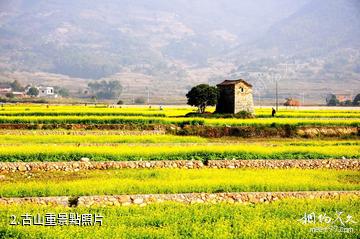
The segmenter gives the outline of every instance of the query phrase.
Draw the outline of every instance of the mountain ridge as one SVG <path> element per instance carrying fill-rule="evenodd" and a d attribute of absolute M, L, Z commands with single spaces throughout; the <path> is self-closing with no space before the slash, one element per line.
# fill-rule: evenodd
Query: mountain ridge
<path fill-rule="evenodd" d="M 26 82 L 47 81 L 44 75 L 49 74 L 49 82 L 74 81 L 82 82 L 74 92 L 86 86 L 86 81 L 100 79 L 118 79 L 125 85 L 133 85 L 124 91 L 124 98 L 133 95 L 142 95 L 149 87 L 153 95 L 158 94 L 159 88 L 171 88 L 175 85 L 174 98 L 183 98 L 186 92 L 192 85 L 200 83 L 215 83 L 224 79 L 245 78 L 255 85 L 256 91 L 271 98 L 274 79 L 281 78 L 288 94 L 292 94 L 291 86 L 302 78 L 303 82 L 293 88 L 303 87 L 310 95 L 326 80 L 330 90 L 346 90 L 347 83 L 350 88 L 358 89 L 360 52 L 357 40 L 359 38 L 358 23 L 352 20 L 358 18 L 360 9 L 359 2 L 352 0 L 341 1 L 337 0 L 303 0 L 295 2 L 289 0 L 273 1 L 260 0 L 239 2 L 234 0 L 216 1 L 200 1 L 178 0 L 170 2 L 158 0 L 147 2 L 139 0 L 118 2 L 112 0 L 98 1 L 30 1 L 18 0 L 14 1 L 1 1 L 0 6 L 0 82 L 24 75 L 22 81 Z M 151 80 L 139 83 L 133 80 L 142 76 Z M 318 100 L 327 92 L 322 92 L 313 98 Z M 328 30 L 336 27 L 334 33 Z"/>

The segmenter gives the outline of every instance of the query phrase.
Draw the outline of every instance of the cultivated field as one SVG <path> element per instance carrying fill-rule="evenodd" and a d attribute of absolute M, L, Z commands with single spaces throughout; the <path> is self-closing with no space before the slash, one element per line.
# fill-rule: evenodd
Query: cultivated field
<path fill-rule="evenodd" d="M 155 204 L 144 207 L 134 206 L 118 207 L 70 208 L 47 206 L 21 205 L 11 206 L 0 206 L 0 214 L 2 218 L 12 214 L 18 217 L 23 214 L 28 213 L 33 215 L 38 213 L 43 214 L 50 212 L 57 213 L 101 213 L 104 218 L 102 226 L 76 227 L 78 226 L 62 227 L 20 227 L 16 226 L 10 227 L 7 222 L 1 222 L 0 237 L 5 238 L 27 238 L 31 239 L 46 238 L 139 238 L 227 238 L 292 238 L 296 239 L 309 238 L 321 238 L 325 239 L 338 238 L 358 238 L 358 234 L 337 232 L 311 233 L 310 228 L 323 225 L 319 223 L 305 225 L 299 221 L 306 212 L 319 212 L 333 217 L 338 208 L 344 209 L 355 218 L 359 218 L 359 201 L 347 197 L 340 200 L 285 200 L 270 204 L 261 204 L 244 206 L 240 204 L 199 204 L 187 205 L 176 203 L 169 203 Z M 353 230 L 359 230 L 358 224 Z"/>
<path fill-rule="evenodd" d="M 196 109 L 185 107 L 145 107 L 125 106 L 121 107 L 65 105 L 2 105 L 0 109 L 0 238 L 237 238 L 359 238 L 359 233 L 360 150 L 359 135 L 360 119 L 360 109 L 281 109 L 275 118 L 270 117 L 271 110 L 267 108 L 257 109 L 254 119 L 184 117 Z M 82 214 L 99 214 L 103 217 L 102 225 L 22 226 L 22 215 L 27 214 L 44 216 L 48 213 L 75 213 Z M 152 194 L 166 195 L 175 194 L 180 199 L 166 202 L 130 198 L 129 202 L 111 201 L 103 205 L 93 204 L 79 205 L 79 196 L 113 196 L 140 195 L 151 198 Z M 249 196 L 245 199 L 232 198 L 223 202 L 212 201 L 208 197 L 230 193 L 258 193 L 268 192 L 270 198 L 253 199 Z M 69 197 L 63 206 L 51 199 L 45 203 L 37 203 L 35 199 L 45 197 Z M 312 220 L 302 221 L 304 214 L 322 214 L 322 221 Z M 191 201 L 182 200 L 185 194 L 197 193 L 206 195 Z M 279 192 L 294 193 L 290 198 L 278 198 L 270 194 Z M 125 163 L 120 167 L 116 166 L 103 168 L 101 164 Z M 306 192 L 311 196 L 297 199 L 297 193 Z M 317 197 L 315 192 L 329 192 L 328 196 Z M 13 215 L 19 220 L 19 224 L 11 225 Z M 281 167 L 271 165 L 271 161 L 281 161 Z M 323 228 L 332 227 L 319 233 L 312 228 Z M 251 166 L 241 166 L 240 162 L 251 162 Z M 17 203 L 18 198 L 26 198 L 21 204 Z M 342 223 L 336 217 L 341 211 Z M 135 162 L 143 162 L 143 166 L 136 166 Z M 351 232 L 343 231 L 350 228 Z"/>

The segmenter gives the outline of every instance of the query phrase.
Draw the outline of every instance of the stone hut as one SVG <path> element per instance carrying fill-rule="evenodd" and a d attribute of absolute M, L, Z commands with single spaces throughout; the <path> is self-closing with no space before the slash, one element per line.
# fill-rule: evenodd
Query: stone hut
<path fill-rule="evenodd" d="M 217 106 L 216 107 L 216 113 L 227 113 L 234 114 L 238 113 L 242 111 L 246 111 L 254 114 L 254 107 L 252 89 L 252 85 L 241 79 L 237 80 L 227 80 L 217 85 L 220 94 Z"/>

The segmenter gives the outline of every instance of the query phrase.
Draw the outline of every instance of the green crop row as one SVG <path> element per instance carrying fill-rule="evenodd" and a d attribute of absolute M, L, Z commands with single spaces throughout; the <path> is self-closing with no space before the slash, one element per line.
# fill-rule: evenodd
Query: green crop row
<path fill-rule="evenodd" d="M 282 112 L 278 112 L 275 117 L 278 118 L 355 118 L 359 119 L 360 118 L 360 114 L 356 113 L 306 113 L 298 112 L 290 113 Z M 272 118 L 272 115 L 267 112 L 265 113 L 260 113 L 256 114 L 256 117 L 259 118 Z"/>
<path fill-rule="evenodd" d="M 331 110 L 303 110 L 293 109 L 291 110 L 281 109 L 276 113 L 276 117 L 283 118 L 360 118 L 360 111 L 358 110 L 335 110 L 337 109 Z M 256 116 L 262 118 L 267 118 L 272 117 L 271 113 L 271 109 L 256 109 Z"/>
<path fill-rule="evenodd" d="M 158 107 L 138 107 L 126 106 L 119 108 L 112 108 L 105 105 L 90 106 L 70 105 L 33 105 L 7 105 L 0 108 L 0 114 L 15 114 L 22 113 L 26 114 L 39 113 L 60 113 L 64 114 L 69 113 L 71 114 L 80 112 L 85 114 L 98 113 L 116 114 L 120 113 L 127 114 L 135 114 L 150 115 L 154 114 L 156 115 L 177 116 L 183 116 L 190 112 L 194 112 L 195 108 L 189 107 L 172 107 L 166 106 L 161 109 Z"/>
<path fill-rule="evenodd" d="M 31 135 L 0 135 L 0 144 L 8 145 L 25 144 L 76 144 L 74 143 L 91 144 L 95 143 L 98 144 L 102 144 L 139 143 L 145 144 L 166 143 L 206 143 L 208 140 L 204 138 L 193 136 L 185 136 L 163 135 L 109 135 L 111 134 L 103 135 L 44 135 L 35 134 Z"/>
<path fill-rule="evenodd" d="M 133 116 L 156 117 L 166 117 L 166 113 L 157 113 L 136 111 L 132 112 L 126 112 L 108 111 L 49 111 L 48 112 L 44 111 L 0 111 L 0 116 L 12 116 L 10 117 L 19 116 Z M 344 113 L 340 112 L 332 113 L 314 112 L 310 113 L 302 112 L 283 112 L 281 111 L 276 114 L 276 118 L 360 118 L 360 113 Z M 269 111 L 256 113 L 256 118 L 272 118 L 271 112 Z M 232 118 L 229 114 L 225 118 Z M 183 116 L 178 114 L 175 116 Z M 221 114 L 217 116 L 221 118 Z"/>
<path fill-rule="evenodd" d="M 256 118 L 254 119 L 204 119 L 204 124 L 214 126 L 224 126 L 228 125 L 233 126 L 263 126 L 274 127 L 288 125 L 296 127 L 297 126 L 352 126 L 356 127 L 360 125 L 360 119 L 356 118 L 357 119 L 336 119 L 338 118 L 331 119 L 327 119 L 315 118 L 313 119 L 305 118 Z"/>
<path fill-rule="evenodd" d="M 203 125 L 204 121 L 201 119 L 192 119 L 174 118 L 174 119 L 158 117 L 130 116 L 97 116 L 99 117 L 91 116 L 28 116 L 24 116 L 22 117 L 18 116 L 10 117 L 4 116 L 0 116 L 0 124 L 127 124 L 132 125 L 167 124 L 190 125 Z"/>
<path fill-rule="evenodd" d="M 0 116 L 12 116 L 10 117 L 17 116 L 136 116 L 157 117 L 165 117 L 166 115 L 162 113 L 151 113 L 131 112 L 80 112 L 49 112 L 33 112 L 29 111 L 21 112 L 1 112 L 0 110 Z"/>
<path fill-rule="evenodd" d="M 264 146 L 338 146 L 360 146 L 360 142 L 357 140 L 330 140 L 326 139 L 320 140 L 309 140 L 293 138 L 289 139 L 268 139 L 264 140 L 260 139 L 246 139 L 235 137 L 228 137 L 211 139 L 197 136 L 186 136 L 164 135 L 148 135 L 144 134 L 138 135 L 119 135 L 115 134 L 111 131 L 52 131 L 13 130 L 0 132 L 0 145 L 39 144 L 94 144 L 98 145 L 105 144 L 157 144 L 184 143 L 189 144 L 191 143 L 213 145 L 220 144 L 256 144 Z"/>
<path fill-rule="evenodd" d="M 355 127 L 360 126 L 360 119 L 307 119 L 285 118 L 268 118 L 246 119 L 213 119 L 191 118 L 172 118 L 133 116 L 97 116 L 99 117 L 90 116 L 86 117 L 82 116 L 25 116 L 22 117 L 18 116 L 11 117 L 5 116 L 0 116 L 0 124 L 142 124 L 174 124 L 182 126 L 183 125 L 199 125 L 222 126 L 264 126 L 273 127 L 285 125 L 298 126 L 353 126 Z"/>
<path fill-rule="evenodd" d="M 207 160 L 228 159 L 236 158 L 239 159 L 321 159 L 340 158 L 344 157 L 349 158 L 360 158 L 360 149 L 357 145 L 325 146 L 303 146 L 273 145 L 273 146 L 257 144 L 250 145 L 246 144 L 213 144 L 207 145 L 199 144 L 177 145 L 119 145 L 111 146 L 105 145 L 100 147 L 90 146 L 62 145 L 32 145 L 0 145 L 0 162 L 28 161 L 76 161 L 83 157 L 87 157 L 95 161 L 106 161 L 110 160 L 119 161 L 148 160 L 191 160 L 193 159 L 207 161 Z"/>
<path fill-rule="evenodd" d="M 0 108 L 0 113 L 26 113 L 37 112 L 46 113 L 51 112 L 72 113 L 76 112 L 89 113 L 103 112 L 110 113 L 130 113 L 153 114 L 164 114 L 168 116 L 175 116 L 184 115 L 190 112 L 195 112 L 196 108 L 187 106 L 181 107 L 163 106 L 160 110 L 159 106 L 150 107 L 142 106 L 131 106 L 113 107 L 105 105 L 99 105 L 95 106 L 91 105 L 86 106 L 82 105 L 52 105 L 21 104 L 17 105 L 6 105 Z M 360 110 L 356 109 L 323 108 L 319 107 L 316 109 L 306 109 L 308 108 L 290 109 L 280 108 L 277 113 L 278 116 L 285 117 L 291 117 L 294 115 L 301 115 L 305 117 L 309 116 L 310 117 L 335 117 L 342 116 L 346 118 L 348 117 L 356 116 L 360 117 Z M 256 115 L 263 116 L 271 115 L 271 106 L 266 108 L 256 108 L 255 111 Z M 215 112 L 215 107 L 208 107 L 207 112 Z"/>
<path fill-rule="evenodd" d="M 34 116 L 14 117 L 0 116 L 0 124 L 163 124 L 167 122 L 160 118 L 149 118 L 140 116 L 134 117 L 115 117 L 105 116 L 101 117 L 101 116 L 97 117 L 91 116 L 87 117 L 81 116 L 60 116 L 56 117 L 48 116 Z"/>
<path fill-rule="evenodd" d="M 265 169 L 205 169 L 193 170 L 171 169 L 122 169 L 120 170 L 112 170 L 72 172 L 35 172 L 29 175 L 25 175 L 20 173 L 12 174 L 8 176 L 0 182 L 0 197 L 54 196 L 61 196 L 106 195 L 139 194 L 184 193 L 206 192 L 208 193 L 223 192 L 256 192 L 287 191 L 323 191 L 360 190 L 360 172 L 348 170 L 344 171 L 332 170 L 275 169 L 271 170 Z"/>
<path fill-rule="evenodd" d="M 236 204 L 197 204 L 189 205 L 174 203 L 153 204 L 145 207 L 131 206 L 127 207 L 71 208 L 48 206 L 36 206 L 31 204 L 14 206 L 0 206 L 0 238 L 7 239 L 13 238 L 22 239 L 39 239 L 96 238 L 119 239 L 166 238 L 225 239 L 263 238 L 274 239 L 284 238 L 299 239 L 307 238 L 312 239 L 333 239 L 337 238 L 348 239 L 359 238 L 360 200 L 357 198 L 343 197 L 339 199 L 318 199 L 314 200 L 296 199 L 289 199 L 269 204 L 246 205 Z M 41 226 L 9 226 L 10 222 L 15 218 L 10 216 L 15 215 L 17 221 L 21 221 L 21 215 L 27 214 L 32 215 L 39 214 L 43 216 L 47 213 L 57 214 L 61 213 L 96 214 L 102 217 L 102 226 L 56 226 L 51 227 Z M 306 225 L 302 219 L 305 215 L 313 213 L 317 215 L 325 215 L 333 220 L 329 223 L 316 221 L 313 225 L 310 220 Z M 323 232 L 310 232 L 311 228 L 324 228 L 329 226 L 350 228 L 354 230 L 349 233 L 330 230 Z M 337 212 L 342 212 L 341 216 L 343 221 L 347 221 L 347 216 L 351 216 L 351 220 L 358 223 L 347 222 L 343 227 L 337 218 Z"/>

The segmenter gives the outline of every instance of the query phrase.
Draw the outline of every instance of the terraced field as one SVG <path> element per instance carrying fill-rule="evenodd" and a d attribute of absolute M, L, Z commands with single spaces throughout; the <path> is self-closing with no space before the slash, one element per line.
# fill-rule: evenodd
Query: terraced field
<path fill-rule="evenodd" d="M 360 149 L 359 140 L 360 110 L 310 110 L 302 109 L 280 110 L 276 118 L 269 118 L 270 109 L 256 109 L 257 119 L 183 117 L 195 109 L 184 107 L 164 107 L 162 111 L 157 107 L 133 107 L 111 108 L 104 106 L 3 105 L 0 109 L 0 238 L 218 238 L 359 238 Z M 102 214 L 102 225 L 88 226 L 67 225 L 63 226 L 22 226 L 22 215 L 26 214 L 46 216 L 46 213 Z M 228 131 L 248 131 L 250 127 L 255 127 L 258 134 L 233 137 L 207 137 L 197 132 Z M 321 214 L 324 220 L 306 223 L 300 220 L 307 213 Z M 319 131 L 318 136 L 310 138 L 295 131 Z M 277 137 L 267 137 L 261 133 L 279 131 L 285 131 Z M 343 219 L 343 223 L 334 220 L 339 210 Z M 13 215 L 19 220 L 19 224 L 11 225 Z M 315 233 L 313 228 L 331 228 Z M 351 232 L 343 232 L 344 228 L 352 228 Z M 158 198 L 169 197 L 166 203 Z M 277 160 L 279 164 L 271 164 Z M 328 223 L 330 216 L 333 221 Z M 108 164 L 112 167 L 102 167 Z"/>
<path fill-rule="evenodd" d="M 183 118 L 187 113 L 194 112 L 194 108 L 172 108 L 160 110 L 149 108 L 106 108 L 106 106 L 89 106 L 85 107 L 79 106 L 52 106 L 48 108 L 44 106 L 8 106 L 0 108 L 0 123 L 5 124 L 174 124 L 179 125 L 188 124 L 218 126 L 224 125 L 241 126 L 252 126 L 263 125 L 267 126 L 276 124 L 280 125 L 307 126 L 305 125 L 322 126 L 360 126 L 360 110 L 347 111 L 343 110 L 336 111 L 332 110 L 324 110 L 320 111 L 310 110 L 304 110 L 300 111 L 292 110 L 284 110 L 279 112 L 277 118 L 269 118 L 270 113 L 270 109 L 258 109 L 256 113 L 258 117 L 257 119 L 211 118 L 197 118 L 191 117 Z"/>

